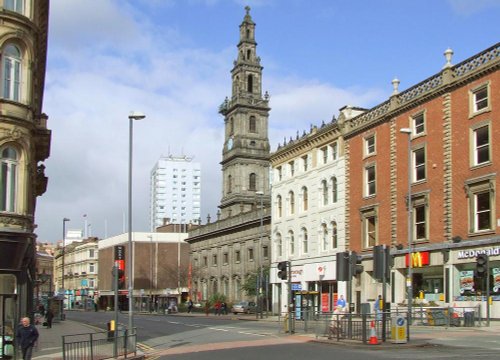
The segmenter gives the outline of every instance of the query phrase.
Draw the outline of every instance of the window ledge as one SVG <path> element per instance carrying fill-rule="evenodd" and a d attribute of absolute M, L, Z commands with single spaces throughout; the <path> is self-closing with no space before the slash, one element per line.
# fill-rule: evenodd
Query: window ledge
<path fill-rule="evenodd" d="M 492 162 L 490 161 L 482 163 L 481 164 L 473 165 L 470 168 L 470 170 L 474 170 L 482 168 L 489 166 L 493 165 L 492 164 Z"/>

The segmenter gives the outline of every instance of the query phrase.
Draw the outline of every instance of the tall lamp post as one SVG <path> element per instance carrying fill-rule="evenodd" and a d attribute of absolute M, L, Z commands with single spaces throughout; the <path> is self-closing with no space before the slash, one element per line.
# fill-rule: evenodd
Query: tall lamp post
<path fill-rule="evenodd" d="M 411 191 L 412 177 L 412 161 L 411 142 L 412 128 L 403 128 L 399 130 L 402 133 L 407 134 L 408 154 L 407 167 L 408 165 L 408 208 L 407 217 L 408 215 L 407 224 L 408 248 L 408 277 L 406 281 L 408 301 L 408 324 L 411 324 L 413 291 L 412 286 L 412 220 L 412 214 L 413 210 L 412 205 L 412 195 Z"/>
<path fill-rule="evenodd" d="M 62 230 L 63 232 L 62 237 L 63 235 L 62 242 L 63 240 L 62 247 L 62 273 L 61 284 L 63 295 L 61 310 L 61 320 L 64 320 L 64 302 L 66 293 L 65 288 L 64 279 L 65 259 L 65 246 L 66 226 L 66 222 L 68 222 L 71 220 L 67 218 L 63 218 L 62 223 L 63 223 Z"/>
<path fill-rule="evenodd" d="M 260 278 L 258 291 L 259 293 L 257 294 L 259 302 L 258 305 L 259 310 L 260 308 L 260 317 L 262 320 L 263 316 L 263 307 L 264 303 L 261 295 L 259 300 L 259 294 L 262 290 L 263 286 L 263 263 L 262 265 L 263 257 L 263 248 L 262 244 L 263 234 L 263 200 L 264 192 L 262 191 L 256 191 L 256 193 L 255 194 L 260 196 L 260 228 L 259 232 L 260 232 L 259 238 L 260 238 L 259 244 L 261 253 L 260 260 L 260 274 L 259 278 Z M 266 310 L 266 315 L 267 313 L 267 308 Z"/>
<path fill-rule="evenodd" d="M 133 331 L 133 256 L 132 233 L 132 165 L 133 143 L 133 120 L 141 120 L 145 118 L 145 114 L 138 112 L 131 112 L 129 115 L 129 162 L 128 185 L 128 262 L 128 276 L 129 278 L 128 283 L 129 311 L 128 328 L 130 332 Z"/>

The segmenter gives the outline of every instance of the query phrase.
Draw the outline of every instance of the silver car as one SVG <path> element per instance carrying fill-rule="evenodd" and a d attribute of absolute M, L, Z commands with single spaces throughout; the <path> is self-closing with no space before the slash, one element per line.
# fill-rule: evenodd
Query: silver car
<path fill-rule="evenodd" d="M 247 314 L 251 313 L 255 313 L 256 309 L 256 305 L 255 302 L 249 301 L 242 301 L 238 303 L 237 303 L 232 306 L 231 311 L 234 314 L 243 313 Z"/>

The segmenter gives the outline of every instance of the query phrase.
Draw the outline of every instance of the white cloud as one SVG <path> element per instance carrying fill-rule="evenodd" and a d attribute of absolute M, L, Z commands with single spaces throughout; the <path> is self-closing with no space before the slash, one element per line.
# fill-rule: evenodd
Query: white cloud
<path fill-rule="evenodd" d="M 497 0 L 476 0 L 472 1 L 468 0 L 448 0 L 449 3 L 454 11 L 459 14 L 468 16 L 488 9 L 500 7 L 500 2 Z"/>
<path fill-rule="evenodd" d="M 89 7 L 85 0 L 51 2 L 51 36 L 44 109 L 49 116 L 49 127 L 52 131 L 51 157 L 46 161 L 49 184 L 48 192 L 38 199 L 36 219 L 41 241 L 55 241 L 61 237 L 61 222 L 64 217 L 71 218 L 68 228 L 83 228 L 83 214 L 87 214 L 94 235 L 105 236 L 105 222 L 107 235 L 119 234 L 123 228 L 123 215 L 127 209 L 128 151 L 128 115 L 130 110 L 143 111 L 147 116 L 144 121 L 134 122 L 134 174 L 133 181 L 134 229 L 145 231 L 149 226 L 149 172 L 161 154 L 184 154 L 192 156 L 202 165 L 202 217 L 204 222 L 209 212 L 214 220 L 222 191 L 220 163 L 223 141 L 223 118 L 217 111 L 225 96 L 230 96 L 230 70 L 236 51 L 233 43 L 219 51 L 192 47 L 188 37 L 175 29 L 159 28 L 133 12 L 123 1 L 99 0 L 99 9 Z M 272 150 L 284 137 L 294 136 L 297 131 L 308 130 L 311 123 L 316 125 L 330 120 L 340 107 L 348 103 L 360 106 L 368 106 L 382 96 L 377 90 L 339 89 L 329 84 L 296 78 L 288 79 L 273 78 L 273 73 L 264 73 L 271 94 L 270 135 Z M 264 60 L 272 63 L 280 64 L 274 59 Z"/>

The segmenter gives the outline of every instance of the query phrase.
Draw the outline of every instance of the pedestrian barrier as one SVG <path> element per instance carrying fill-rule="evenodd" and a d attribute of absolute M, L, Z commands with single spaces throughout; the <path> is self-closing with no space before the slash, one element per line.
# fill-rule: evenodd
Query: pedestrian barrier
<path fill-rule="evenodd" d="M 125 327 L 121 325 L 117 325 L 113 332 L 113 340 L 109 336 L 109 331 L 103 331 L 91 333 L 66 335 L 62 336 L 63 360 L 96 360 L 113 358 L 118 356 L 125 358 L 131 355 L 136 355 L 136 346 L 137 336 L 135 327 L 130 334 Z"/>

